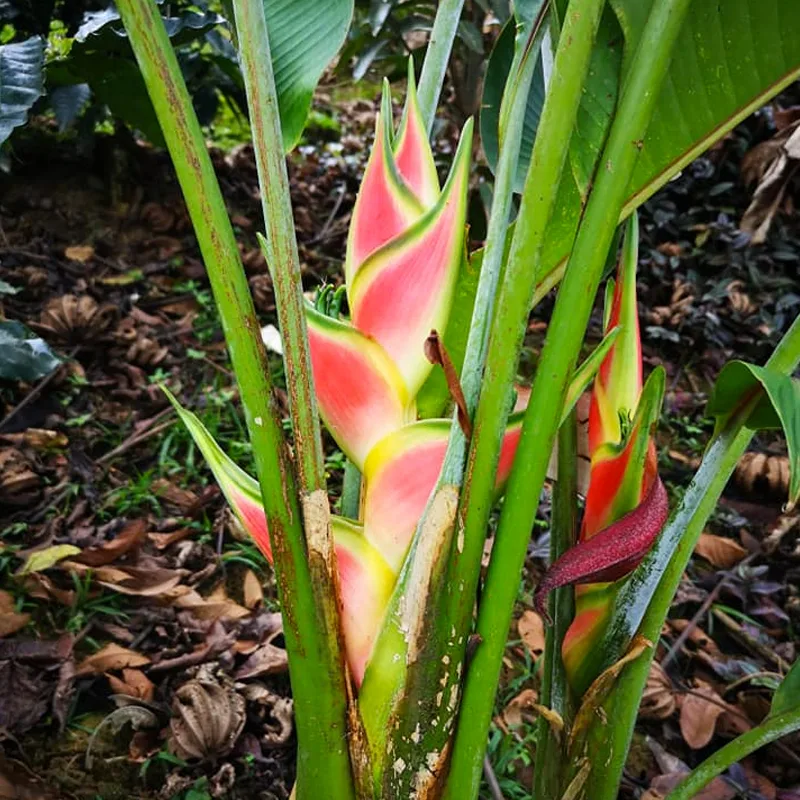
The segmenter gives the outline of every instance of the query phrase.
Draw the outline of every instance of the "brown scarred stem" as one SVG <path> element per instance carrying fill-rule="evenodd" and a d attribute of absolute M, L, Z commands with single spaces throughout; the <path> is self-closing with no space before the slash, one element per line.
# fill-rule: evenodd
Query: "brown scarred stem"
<path fill-rule="evenodd" d="M 472 427 L 462 386 L 456 369 L 437 330 L 432 330 L 424 345 L 426 358 L 433 364 L 442 367 L 450 394 L 457 408 L 459 424 L 464 435 L 467 440 L 471 439 Z"/>
<path fill-rule="evenodd" d="M 569 550 L 551 566 L 537 587 L 534 603 L 539 614 L 550 623 L 545 601 L 549 592 L 557 588 L 568 585 L 593 583 L 617 580 L 635 568 L 651 547 L 666 523 L 669 510 L 667 493 L 659 476 L 655 480 L 643 502 L 633 510 L 586 541 L 580 543 Z"/>

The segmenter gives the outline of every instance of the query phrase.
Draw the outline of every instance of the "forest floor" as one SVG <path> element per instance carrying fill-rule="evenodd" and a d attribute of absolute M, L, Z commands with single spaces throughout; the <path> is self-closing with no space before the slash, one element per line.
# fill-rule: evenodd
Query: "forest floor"
<path fill-rule="evenodd" d="M 15 144 L 12 174 L 0 191 L 0 317 L 21 321 L 41 335 L 65 359 L 62 366 L 38 383 L 0 383 L 0 798 L 287 798 L 293 781 L 294 739 L 287 666 L 271 571 L 257 549 L 242 535 L 185 430 L 178 423 L 158 384 L 164 382 L 193 410 L 244 469 L 252 469 L 252 458 L 237 403 L 237 393 L 199 252 L 167 157 L 120 134 L 86 144 L 52 134 L 43 123 Z M 620 797 L 661 798 L 682 772 L 767 713 L 771 694 L 796 655 L 800 626 L 800 527 L 797 514 L 782 511 L 788 485 L 786 447 L 779 435 L 758 436 L 715 511 L 674 601 L 645 697 Z M 714 426 L 703 414 L 708 392 L 723 363 L 733 357 L 762 364 L 800 307 L 800 215 L 793 213 L 789 184 L 765 243 L 754 245 L 737 228 L 754 191 L 744 180 L 769 157 L 754 146 L 773 137 L 775 117 L 763 109 L 651 199 L 643 208 L 639 295 L 646 368 L 666 367 L 668 391 L 658 435 L 660 468 L 674 499 L 686 488 Z M 318 127 L 289 162 L 305 289 L 340 281 L 349 216 L 369 146 L 375 106 L 371 100 L 331 101 L 323 95 L 318 104 L 342 135 Z M 509 642 L 488 753 L 498 785 L 507 800 L 529 796 L 536 725 L 537 659 L 543 647 L 543 624 L 532 608 L 532 589 L 543 568 L 550 499 L 545 489 Z M 262 324 L 277 325 L 271 282 L 254 234 L 263 226 L 252 149 L 211 150 L 237 234 Z M 701 797 L 800 800 L 798 741 L 771 746 L 712 784 Z M 548 297 L 532 316 L 520 376 L 529 381 L 553 299 Z M 337 497 L 343 456 L 327 441 L 332 496 Z M 471 238 L 479 242 L 485 219 L 477 190 L 471 207 Z M 438 151 L 447 160 L 457 134 L 454 123 L 440 131 Z M 279 402 L 285 403 L 281 358 L 272 352 L 270 362 Z M 190 713 L 201 706 L 221 722 L 212 732 Z M 592 333 L 601 329 L 598 304 Z"/>

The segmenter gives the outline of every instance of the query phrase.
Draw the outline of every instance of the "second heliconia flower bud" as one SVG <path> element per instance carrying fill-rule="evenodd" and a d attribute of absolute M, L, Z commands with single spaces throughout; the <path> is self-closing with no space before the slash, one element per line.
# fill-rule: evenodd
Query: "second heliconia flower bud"
<path fill-rule="evenodd" d="M 575 585 L 576 616 L 563 642 L 562 656 L 574 690 L 580 695 L 601 670 L 603 656 L 597 646 L 604 634 L 612 611 L 617 581 L 636 567 L 664 526 L 668 512 L 667 494 L 658 475 L 652 430 L 658 418 L 664 387 L 663 369 L 657 369 L 642 387 L 642 358 L 636 295 L 636 271 L 638 256 L 638 222 L 635 214 L 629 223 L 615 283 L 610 283 L 605 316 L 606 333 L 616 327 L 620 329 L 593 382 L 588 428 L 589 452 L 591 461 L 589 485 L 578 544 L 553 564 L 540 583 L 536 598 L 537 607 L 546 615 L 546 593 L 563 585 Z"/>

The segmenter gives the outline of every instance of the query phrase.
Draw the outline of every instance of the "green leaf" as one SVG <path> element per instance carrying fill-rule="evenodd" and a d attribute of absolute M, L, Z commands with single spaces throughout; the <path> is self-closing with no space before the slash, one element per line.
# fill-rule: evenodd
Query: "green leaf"
<path fill-rule="evenodd" d="M 778 687 L 773 696 L 768 717 L 774 717 L 784 713 L 800 709 L 800 658 L 798 658 L 792 666 Z"/>
<path fill-rule="evenodd" d="M 105 104 L 112 113 L 146 136 L 151 143 L 162 147 L 166 145 L 143 79 L 135 62 L 126 58 L 117 57 L 96 52 L 74 54 L 69 60 L 69 67 L 80 75 L 81 79 L 90 85 L 96 99 Z"/>
<path fill-rule="evenodd" d="M 44 41 L 41 37 L 35 36 L 24 41 L 0 46 L 0 145 L 6 140 L 13 129 L 25 123 L 29 111 L 43 91 L 43 79 Z"/>
<path fill-rule="evenodd" d="M 289 151 L 294 147 L 301 136 L 310 107 L 314 90 L 323 72 L 338 51 L 345 39 L 353 12 L 353 0 L 264 0 L 283 138 L 284 150 Z"/>
<path fill-rule="evenodd" d="M 747 426 L 753 429 L 783 429 L 787 442 L 791 478 L 789 496 L 790 503 L 794 505 L 800 497 L 800 381 L 766 367 L 760 367 L 740 361 L 734 361 L 725 365 L 717 380 L 707 408 L 707 414 L 717 417 L 717 432 L 725 425 L 730 416 L 757 396 L 762 395 L 748 417 Z"/>
<path fill-rule="evenodd" d="M 81 552 L 80 548 L 73 545 L 65 544 L 49 546 L 48 547 L 30 554 L 26 562 L 20 570 L 18 574 L 23 575 L 40 572 L 48 569 L 52 567 L 60 561 Z"/>
<path fill-rule="evenodd" d="M 587 81 L 576 119 L 576 126 L 570 141 L 569 157 L 571 169 L 582 198 L 587 196 L 594 172 L 610 127 L 612 115 L 616 106 L 622 60 L 622 33 L 619 24 L 610 9 L 606 8 L 601 18 L 595 47 L 592 53 Z"/>
<path fill-rule="evenodd" d="M 613 13 L 609 9 L 602 16 L 598 34 L 598 44 L 592 55 L 586 89 L 581 102 L 576 122 L 576 127 L 570 142 L 570 163 L 574 178 L 584 195 L 588 188 L 597 158 L 604 143 L 616 102 L 619 73 L 622 59 L 620 27 Z M 500 106 L 505 85 L 514 60 L 514 20 L 510 19 L 504 28 L 494 47 L 487 66 L 480 123 L 482 142 L 491 170 L 495 169 L 499 152 Z M 543 64 L 539 57 L 528 96 L 521 148 L 514 187 L 516 192 L 521 193 L 529 165 L 531 153 L 543 105 L 545 90 Z"/>
<path fill-rule="evenodd" d="M 31 382 L 39 379 L 50 373 L 61 363 L 61 359 L 53 353 L 45 341 L 37 337 L 23 325 L 16 321 L 0 321 L 0 379 Z"/>
<path fill-rule="evenodd" d="M 641 150 L 628 190 L 628 199 L 621 215 L 622 220 L 683 168 L 800 75 L 800 15 L 794 0 L 695 0 L 677 41 L 670 67 L 645 139 L 634 144 Z M 582 187 L 577 184 L 590 174 L 590 155 L 598 153 L 608 125 L 603 116 L 593 116 L 593 110 L 605 112 L 609 105 L 601 93 L 607 90 L 608 64 L 600 74 L 595 65 L 605 63 L 593 58 L 591 75 L 582 103 L 576 134 L 584 141 L 581 155 L 571 146 L 570 162 L 572 170 L 563 174 L 555 211 L 549 225 L 543 255 L 542 280 L 560 266 L 567 255 L 579 221 L 582 208 Z M 653 0 L 611 0 L 624 37 L 622 75 L 624 82 L 627 64 L 636 48 Z M 613 42 L 599 38 L 597 48 L 610 50 Z M 608 22 L 604 14 L 601 31 Z"/>
<path fill-rule="evenodd" d="M 506 24 L 496 42 L 487 64 L 480 118 L 481 139 L 486 157 L 491 169 L 495 169 L 499 155 L 500 123 L 500 111 L 503 93 L 514 59 L 516 25 L 513 16 Z M 531 153 L 538 123 L 544 101 L 544 72 L 540 58 L 534 72 L 528 97 L 519 159 L 514 184 L 514 191 L 521 193 L 530 161 Z"/>
<path fill-rule="evenodd" d="M 20 292 L 22 290 L 12 285 L 1 279 L 0 280 L 0 295 L 14 295 Z"/>

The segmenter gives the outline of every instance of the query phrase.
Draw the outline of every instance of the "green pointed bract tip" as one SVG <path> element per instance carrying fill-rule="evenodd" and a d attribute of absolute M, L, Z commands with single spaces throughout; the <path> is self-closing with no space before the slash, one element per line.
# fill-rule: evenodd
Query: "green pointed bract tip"
<path fill-rule="evenodd" d="M 342 605 L 342 622 L 347 658 L 356 686 L 360 685 L 386 610 L 397 576 L 380 554 L 364 537 L 363 527 L 358 523 L 333 515 L 331 522 L 339 574 Z M 161 386 L 206 460 L 227 501 L 247 532 L 255 541 L 271 562 L 272 558 L 266 517 L 257 481 L 238 467 L 223 451 L 196 415 L 183 408 L 169 390 Z"/>
<path fill-rule="evenodd" d="M 363 263 L 372 253 L 401 234 L 423 214 L 425 209 L 421 202 L 406 184 L 399 173 L 392 148 L 392 120 L 391 103 L 384 91 L 384 99 L 377 117 L 375 139 L 351 216 L 345 263 L 345 279 L 348 290 Z"/>
<path fill-rule="evenodd" d="M 629 220 L 610 307 L 606 307 L 606 330 L 619 326 L 623 329 L 600 368 L 594 387 L 590 412 L 589 433 L 590 455 L 602 444 L 620 441 L 623 433 L 620 424 L 620 415 L 633 415 L 637 406 L 643 383 L 641 343 L 636 294 L 636 273 L 638 257 L 638 219 L 635 212 Z"/>
<path fill-rule="evenodd" d="M 166 395 L 203 456 L 228 503 L 242 525 L 271 563 L 272 553 L 266 519 L 259 486 L 257 481 L 245 472 L 228 457 L 196 415 L 185 409 L 162 383 L 160 387 Z"/>
<path fill-rule="evenodd" d="M 433 155 L 418 103 L 413 63 L 413 59 L 409 58 L 407 92 L 406 101 L 398 132 L 393 145 L 394 158 L 398 171 L 404 182 L 426 208 L 432 207 L 439 195 L 439 183 Z"/>
<path fill-rule="evenodd" d="M 469 120 L 464 129 L 448 180 L 435 206 L 402 234 L 373 253 L 363 264 L 349 287 L 348 297 L 354 326 L 383 347 L 400 371 L 412 396 L 416 394 L 433 367 L 425 355 L 425 343 L 432 329 L 443 332 L 446 328 L 461 264 L 466 228 L 466 217 L 473 124 Z"/>

